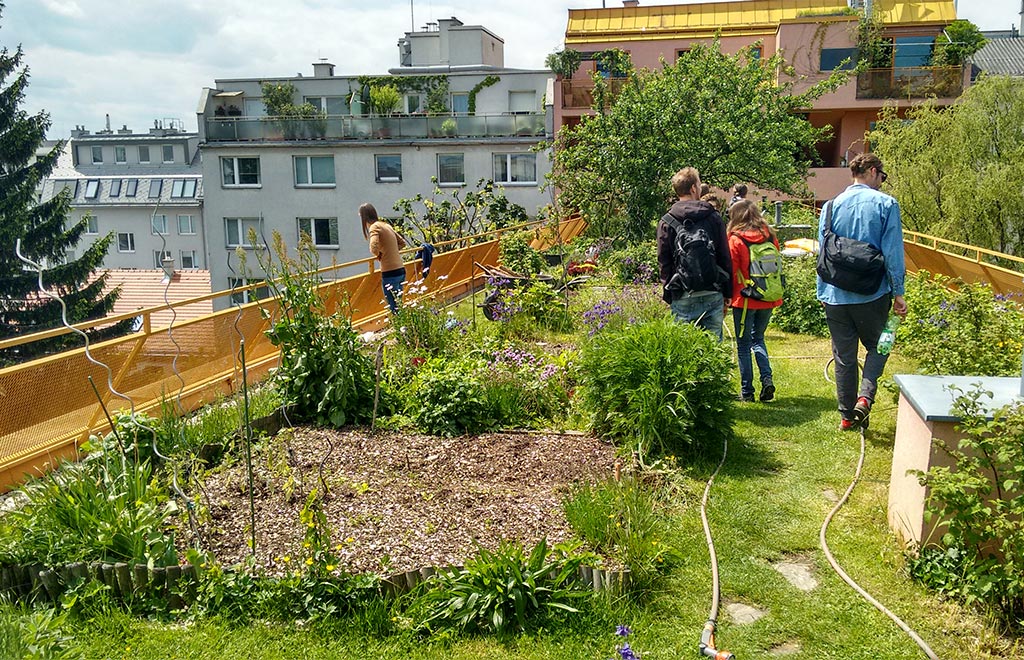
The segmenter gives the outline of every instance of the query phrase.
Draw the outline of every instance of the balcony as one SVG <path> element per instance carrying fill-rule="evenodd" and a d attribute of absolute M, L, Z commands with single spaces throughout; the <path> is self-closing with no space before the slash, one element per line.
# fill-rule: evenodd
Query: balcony
<path fill-rule="evenodd" d="M 413 140 L 421 139 L 537 137 L 545 137 L 546 114 L 541 113 L 459 116 L 405 116 L 395 117 L 333 116 L 317 118 L 284 118 L 276 117 L 254 118 L 207 118 L 205 122 L 207 142 L 228 141 L 353 140 L 384 139 Z"/>
<path fill-rule="evenodd" d="M 869 69 L 858 74 L 856 95 L 858 99 L 873 99 L 924 98 L 928 97 L 953 98 L 960 96 L 964 87 L 964 73 L 962 67 L 905 67 L 903 68 Z"/>
<path fill-rule="evenodd" d="M 593 105 L 593 92 L 595 85 L 594 81 L 589 80 L 562 80 L 562 109 L 591 109 Z M 626 82 L 626 78 L 613 78 L 607 80 L 610 93 L 609 101 L 618 95 Z"/>

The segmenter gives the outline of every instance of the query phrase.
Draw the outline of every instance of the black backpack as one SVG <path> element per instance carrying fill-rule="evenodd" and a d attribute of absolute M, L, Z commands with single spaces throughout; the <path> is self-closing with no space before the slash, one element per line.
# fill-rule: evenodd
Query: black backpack
<path fill-rule="evenodd" d="M 728 275 L 717 264 L 715 244 L 712 236 L 704 225 L 688 219 L 682 222 L 669 213 L 662 219 L 675 230 L 674 261 L 675 271 L 665 287 L 668 292 L 718 291 L 720 284 L 728 279 Z"/>

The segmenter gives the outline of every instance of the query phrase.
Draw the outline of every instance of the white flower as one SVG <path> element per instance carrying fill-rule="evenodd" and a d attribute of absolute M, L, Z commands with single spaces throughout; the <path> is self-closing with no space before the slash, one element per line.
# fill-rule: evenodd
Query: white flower
<path fill-rule="evenodd" d="M 447 280 L 449 276 L 445 275 L 441 275 L 436 278 L 436 279 L 440 281 Z"/>
<path fill-rule="evenodd" d="M 447 313 L 448 316 L 453 316 L 455 315 L 454 311 L 450 310 Z"/>
<path fill-rule="evenodd" d="M 403 326 L 399 329 L 402 334 L 406 333 L 406 328 L 407 327 Z"/>

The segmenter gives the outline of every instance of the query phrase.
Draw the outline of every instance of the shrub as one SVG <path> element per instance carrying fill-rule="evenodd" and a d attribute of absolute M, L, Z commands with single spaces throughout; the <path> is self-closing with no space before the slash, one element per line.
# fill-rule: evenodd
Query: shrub
<path fill-rule="evenodd" d="M 611 268 L 620 284 L 651 284 L 659 282 L 659 269 L 657 261 L 657 249 L 654 240 L 642 242 L 611 253 L 607 258 Z"/>
<path fill-rule="evenodd" d="M 578 568 L 588 556 L 573 553 L 574 547 L 558 545 L 549 551 L 545 540 L 541 540 L 527 556 L 523 547 L 506 541 L 494 552 L 481 547 L 476 556 L 467 561 L 463 569 L 438 573 L 412 607 L 424 612 L 422 628 L 429 631 L 449 627 L 464 632 L 493 632 L 504 635 L 536 628 L 554 613 L 578 611 L 569 604 L 584 593 L 578 587 Z"/>
<path fill-rule="evenodd" d="M 480 375 L 481 366 L 477 361 L 470 359 L 445 360 L 436 358 L 427 361 L 419 370 L 409 386 L 406 404 L 409 414 L 420 429 L 431 434 L 448 436 L 477 433 L 492 427 L 495 423 Z"/>
<path fill-rule="evenodd" d="M 563 354 L 554 358 L 511 346 L 487 352 L 487 363 L 485 372 L 480 375 L 485 388 L 485 396 L 490 404 L 493 418 L 503 426 L 515 426 L 539 424 L 564 417 L 569 404 L 567 366 L 573 354 Z"/>
<path fill-rule="evenodd" d="M 626 286 L 608 291 L 608 296 L 591 303 L 589 307 L 584 307 L 580 315 L 584 324 L 588 329 L 588 335 L 592 336 L 606 327 L 620 329 L 628 324 L 642 323 L 660 318 L 665 315 L 665 306 L 660 297 L 660 285 L 626 285 Z"/>
<path fill-rule="evenodd" d="M 172 536 L 167 533 L 165 522 L 175 509 L 163 489 L 153 477 L 149 463 L 133 464 L 116 453 L 105 460 L 94 460 L 76 465 L 67 465 L 22 488 L 27 500 L 23 507 L 7 513 L 0 524 L 0 560 L 13 563 L 38 562 L 51 566 L 80 561 L 105 561 L 165 565 L 177 562 Z"/>
<path fill-rule="evenodd" d="M 583 345 L 580 367 L 583 407 L 590 414 L 592 428 L 600 434 L 623 441 L 638 443 L 640 451 L 672 452 L 700 448 L 719 440 L 731 431 L 732 415 L 731 355 L 727 345 L 718 343 L 712 335 L 689 324 L 678 323 L 665 314 L 661 319 L 599 332 Z"/>
<path fill-rule="evenodd" d="M 503 233 L 499 242 L 499 261 L 502 266 L 518 274 L 527 276 L 534 275 L 540 272 L 544 266 L 544 261 L 539 252 L 530 246 L 533 236 L 533 232 L 529 231 Z"/>
<path fill-rule="evenodd" d="M 297 417 L 322 425 L 340 426 L 369 420 L 373 410 L 374 367 L 370 358 L 361 352 L 358 338 L 345 308 L 329 315 L 318 288 L 318 254 L 307 235 L 300 240 L 297 260 L 290 258 L 280 234 L 274 231 L 273 243 L 278 262 L 261 259 L 261 265 L 273 280 L 273 290 L 280 303 L 280 313 L 267 332 L 272 343 L 280 348 L 281 363 L 274 377 L 286 403 L 293 406 Z"/>
<path fill-rule="evenodd" d="M 664 540 L 667 536 L 666 521 L 661 512 L 659 498 L 634 478 L 626 476 L 621 481 L 609 480 L 597 485 L 583 483 L 575 485 L 562 503 L 566 518 L 573 530 L 597 552 L 621 560 L 631 571 L 634 588 L 648 589 L 653 582 L 672 562 L 676 554 Z"/>
<path fill-rule="evenodd" d="M 554 290 L 550 285 L 543 283 L 526 284 L 520 287 L 510 286 L 508 280 L 492 279 L 488 283 L 495 288 L 484 301 L 494 320 L 502 324 L 501 333 L 504 337 L 528 338 L 534 336 L 538 327 L 555 331 L 569 331 L 572 327 L 572 317 L 568 312 L 564 295 Z"/>
<path fill-rule="evenodd" d="M 958 427 L 962 436 L 956 448 L 939 444 L 953 460 L 953 467 L 937 466 L 918 476 L 921 483 L 929 488 L 926 512 L 941 519 L 940 527 L 946 527 L 941 542 L 949 549 L 941 559 L 934 552 L 924 553 L 915 566 L 916 575 L 929 574 L 929 582 L 969 601 L 996 606 L 1009 621 L 1017 620 L 1024 612 L 1024 474 L 1024 404 L 1019 403 L 993 412 L 989 421 L 982 398 L 984 394 L 980 388 L 955 399 L 952 411 L 962 421 Z"/>
<path fill-rule="evenodd" d="M 908 314 L 898 331 L 898 345 L 904 354 L 917 360 L 922 372 L 932 374 L 983 376 L 1015 376 L 1020 373 L 1022 344 L 1024 340 L 1024 299 L 1019 295 L 993 295 L 991 288 L 984 283 L 966 283 L 922 271 L 907 279 Z"/>
<path fill-rule="evenodd" d="M 816 261 L 812 256 L 785 260 L 785 283 L 783 304 L 773 310 L 771 321 L 772 325 L 784 331 L 822 337 L 829 335 L 823 307 L 816 297 L 817 276 L 816 271 Z"/>

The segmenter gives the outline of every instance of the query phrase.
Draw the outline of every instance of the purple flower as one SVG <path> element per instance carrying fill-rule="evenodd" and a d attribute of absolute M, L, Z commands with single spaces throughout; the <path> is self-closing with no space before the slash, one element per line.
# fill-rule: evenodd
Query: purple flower
<path fill-rule="evenodd" d="M 628 643 L 624 643 L 618 650 L 621 660 L 637 660 L 640 656 L 631 649 Z"/>
<path fill-rule="evenodd" d="M 632 633 L 631 629 L 627 626 L 623 625 L 617 625 L 616 628 L 615 634 L 619 636 L 626 637 Z"/>

